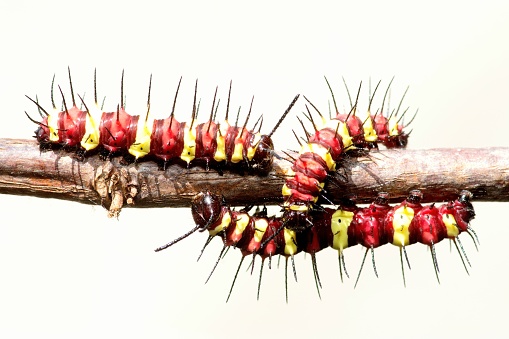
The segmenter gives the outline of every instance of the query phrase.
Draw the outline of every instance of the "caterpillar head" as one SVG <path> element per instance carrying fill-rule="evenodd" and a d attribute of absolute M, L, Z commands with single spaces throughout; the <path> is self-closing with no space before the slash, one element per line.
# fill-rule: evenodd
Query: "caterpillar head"
<path fill-rule="evenodd" d="M 208 192 L 201 192 L 194 196 L 192 200 L 192 215 L 194 220 L 200 231 L 205 231 L 208 227 L 212 225 L 221 217 L 222 213 L 222 209 L 224 202 L 222 198 L 207 191 Z"/>
<path fill-rule="evenodd" d="M 402 131 L 399 131 L 401 132 L 397 135 L 392 136 L 388 136 L 384 144 L 387 148 L 406 148 L 406 147 L 408 143 L 409 134 L 406 133 Z"/>
<path fill-rule="evenodd" d="M 274 146 L 271 138 L 267 135 L 261 135 L 255 150 L 254 156 L 250 162 L 250 164 L 253 169 L 262 173 L 268 173 L 272 167 L 273 161 L 274 150 Z"/>
<path fill-rule="evenodd" d="M 269 172 L 272 167 L 273 162 L 274 150 L 274 146 L 271 137 L 275 132 L 283 121 L 294 105 L 298 99 L 300 95 L 298 93 L 294 98 L 273 129 L 268 135 L 260 135 L 260 133 L 253 133 L 251 139 L 251 143 L 252 147 L 256 147 L 253 157 L 250 160 L 250 165 L 253 169 L 257 170 L 261 173 L 265 174 Z M 263 118 L 260 124 L 260 129 L 263 122 Z M 255 140 L 259 137 L 258 141 Z"/>
<path fill-rule="evenodd" d="M 49 140 L 49 136 L 50 132 L 48 127 L 43 123 L 45 123 L 44 119 L 39 126 L 35 131 L 35 137 L 39 143 L 47 142 Z"/>
<path fill-rule="evenodd" d="M 462 190 L 458 199 L 451 203 L 449 208 L 453 208 L 451 213 L 454 215 L 458 227 L 463 231 L 468 231 L 468 225 L 471 220 L 475 218 L 475 211 L 471 202 L 470 201 L 473 195 L 470 191 Z"/>

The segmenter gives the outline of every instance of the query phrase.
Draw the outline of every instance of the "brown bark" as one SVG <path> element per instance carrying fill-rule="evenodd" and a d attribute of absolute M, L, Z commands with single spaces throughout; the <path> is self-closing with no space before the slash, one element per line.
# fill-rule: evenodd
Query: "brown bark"
<path fill-rule="evenodd" d="M 246 175 L 225 171 L 222 176 L 215 170 L 206 171 L 202 166 L 193 166 L 188 169 L 180 164 L 171 165 L 164 172 L 156 163 L 149 161 L 123 166 L 118 158 L 108 161 L 101 161 L 98 156 L 87 157 L 83 163 L 75 159 L 71 153 L 63 151 L 49 151 L 41 153 L 35 140 L 0 139 L 0 193 L 64 199 L 83 203 L 100 204 L 109 209 L 110 215 L 117 215 L 123 205 L 142 207 L 176 207 L 189 206 L 191 198 L 200 191 L 207 190 L 224 195 L 230 205 L 267 204 L 281 202 L 281 188 L 292 163 L 285 160 L 276 160 L 272 172 L 267 176 Z M 371 152 L 368 158 L 348 158 L 341 164 L 340 169 L 325 187 L 327 198 L 334 202 L 346 194 L 356 194 L 360 203 L 372 201 L 377 192 L 384 191 L 390 192 L 392 200 L 401 200 L 412 189 L 422 189 L 425 202 L 450 200 L 455 198 L 460 190 L 467 189 L 474 193 L 474 199 L 478 201 L 509 201 L 509 148 L 482 149 L 385 150 L 378 152 Z"/>

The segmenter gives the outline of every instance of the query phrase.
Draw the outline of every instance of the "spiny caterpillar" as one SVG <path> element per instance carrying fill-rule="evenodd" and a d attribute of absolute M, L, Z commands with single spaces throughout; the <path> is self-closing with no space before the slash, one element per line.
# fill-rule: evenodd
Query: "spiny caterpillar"
<path fill-rule="evenodd" d="M 409 135 L 402 130 L 405 126 L 401 124 L 401 120 L 405 113 L 398 117 L 399 110 L 406 91 L 396 111 L 387 116 L 384 113 L 384 104 L 392 82 L 388 85 L 380 110 L 374 114 L 371 113 L 371 107 L 379 82 L 369 99 L 369 103 L 365 118 L 361 118 L 357 112 L 358 100 L 362 82 L 359 88 L 355 104 L 351 104 L 351 108 L 348 114 L 339 114 L 334 94 L 326 78 L 336 110 L 336 117 L 327 120 L 315 106 L 304 96 L 306 100 L 320 116 L 318 122 L 314 119 L 307 105 L 307 117 L 313 125 L 314 133 L 310 133 L 304 128 L 306 139 L 304 143 L 299 142 L 301 148 L 297 157 L 292 159 L 293 164 L 282 190 L 286 220 L 294 220 L 289 224 L 293 227 L 305 227 L 309 220 L 308 212 L 314 203 L 316 203 L 323 189 L 327 176 L 336 170 L 337 163 L 348 153 L 367 149 L 377 148 L 377 141 L 389 148 L 401 148 L 406 147 Z"/>
<path fill-rule="evenodd" d="M 389 243 L 399 247 L 403 278 L 405 284 L 402 254 L 407 258 L 405 247 L 415 243 L 421 243 L 430 247 L 437 280 L 439 270 L 434 246 L 445 238 L 451 239 L 455 244 L 464 266 L 468 273 L 465 260 L 469 263 L 458 236 L 461 232 L 467 232 L 472 238 L 477 247 L 475 233 L 469 225 L 475 214 L 471 201 L 472 193 L 463 190 L 456 200 L 438 206 L 434 204 L 424 206 L 420 204 L 422 193 L 415 189 L 404 202 L 393 207 L 387 203 L 388 193 L 380 193 L 375 201 L 365 208 L 358 208 L 352 200 L 347 200 L 339 209 L 321 208 L 312 210 L 312 224 L 303 229 L 296 230 L 280 217 L 266 217 L 266 211 L 250 216 L 247 209 L 235 211 L 228 206 L 220 196 L 207 192 L 200 193 L 193 198 L 192 213 L 196 226 L 184 235 L 155 250 L 160 251 L 169 247 L 197 231 L 209 231 L 209 236 L 204 249 L 216 235 L 223 241 L 223 248 L 210 275 L 214 272 L 215 268 L 227 249 L 232 246 L 240 249 L 242 257 L 230 290 L 227 301 L 230 296 L 244 257 L 252 255 L 251 269 L 253 269 L 256 256 L 260 256 L 262 260 L 258 284 L 258 297 L 259 297 L 264 261 L 268 258 L 270 269 L 272 256 L 279 255 L 285 258 L 285 276 L 286 298 L 288 302 L 287 279 L 288 258 L 291 259 L 295 280 L 297 280 L 293 256 L 302 251 L 310 254 L 317 289 L 319 296 L 321 285 L 317 267 L 316 253 L 329 246 L 338 251 L 340 275 L 342 281 L 344 269 L 347 275 L 343 252 L 347 248 L 359 244 L 366 247 L 365 260 L 368 249 L 372 251 L 373 267 L 376 273 L 373 249 Z M 364 262 L 363 260 L 355 285 L 357 285 Z"/>
<path fill-rule="evenodd" d="M 388 85 L 380 109 L 373 114 L 371 108 L 374 97 L 381 81 L 378 82 L 372 94 L 369 94 L 369 104 L 364 116 L 357 114 L 357 109 L 358 99 L 362 83 L 359 87 L 355 103 L 353 104 L 351 98 L 349 89 L 343 77 L 343 81 L 348 95 L 351 108 L 349 113 L 340 113 L 336 102 L 334 93 L 326 77 L 325 79 L 331 94 L 336 112 L 336 118 L 346 124 L 354 146 L 357 148 L 377 148 L 379 143 L 383 144 L 386 148 L 406 148 L 409 136 L 411 132 L 405 132 L 404 129 L 409 126 L 417 114 L 418 109 L 414 114 L 410 121 L 405 124 L 403 120 L 409 108 L 405 109 L 400 115 L 401 106 L 408 90 L 408 86 L 402 97 L 396 110 L 387 109 L 387 113 L 384 112 L 385 103 L 393 80 L 392 78 Z M 319 112 L 314 105 L 310 103 L 317 112 Z"/>
<path fill-rule="evenodd" d="M 196 83 L 191 118 L 191 122 L 179 122 L 174 118 L 176 101 L 182 78 L 178 84 L 170 117 L 163 119 L 149 120 L 150 106 L 150 96 L 152 76 L 150 76 L 146 116 L 141 120 L 139 115 L 131 115 L 126 112 L 123 93 L 124 71 L 121 80 L 121 100 L 115 111 L 105 112 L 99 107 L 97 99 L 96 73 L 94 70 L 94 93 L 95 105 L 89 110 L 82 97 L 78 95 L 85 109 L 81 110 L 76 103 L 69 69 L 69 79 L 73 106 L 69 109 L 59 85 L 63 103 L 63 111 L 57 110 L 53 96 L 53 79 L 51 93 L 53 111 L 49 113 L 41 107 L 37 101 L 27 97 L 37 105 L 43 121 L 37 122 L 27 114 L 28 118 L 39 126 L 35 133 L 35 137 L 40 144 L 41 150 L 60 148 L 67 150 L 76 150 L 81 157 L 98 150 L 104 159 L 119 154 L 124 156 L 128 162 L 136 161 L 142 158 L 151 158 L 163 162 L 165 168 L 170 161 L 181 160 L 188 164 L 192 162 L 204 162 L 207 169 L 211 163 L 219 167 L 230 164 L 265 174 L 272 168 L 274 149 L 271 137 L 298 99 L 299 95 L 295 97 L 274 128 L 267 136 L 260 133 L 263 121 L 261 116 L 252 131 L 245 129 L 252 111 L 253 99 L 243 127 L 230 125 L 228 121 L 231 87 L 231 81 L 224 122 L 218 123 L 214 122 L 219 104 L 219 99 L 216 106 L 217 86 L 212 105 L 209 122 L 197 124 L 198 111 L 196 103 L 197 87 Z M 254 131 L 259 124 L 258 131 Z"/>

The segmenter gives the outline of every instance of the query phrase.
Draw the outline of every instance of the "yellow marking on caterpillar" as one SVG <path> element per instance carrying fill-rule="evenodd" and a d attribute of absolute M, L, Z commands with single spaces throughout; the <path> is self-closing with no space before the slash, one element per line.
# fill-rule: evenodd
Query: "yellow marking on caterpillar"
<path fill-rule="evenodd" d="M 295 231 L 289 230 L 285 228 L 283 231 L 284 233 L 284 239 L 285 243 L 284 252 L 285 255 L 293 255 L 297 253 L 297 247 L 296 242 Z"/>
<path fill-rule="evenodd" d="M 58 142 L 60 138 L 59 139 L 58 126 L 58 121 L 59 113 L 55 109 L 53 113 L 48 115 L 47 120 L 47 125 L 49 129 L 49 137 L 50 141 L 54 142 Z"/>
<path fill-rule="evenodd" d="M 261 139 L 261 135 L 260 133 L 256 133 L 250 147 L 248 148 L 247 153 L 247 157 L 250 162 L 253 158 L 259 145 Z"/>
<path fill-rule="evenodd" d="M 293 177 L 295 176 L 295 172 L 290 168 L 291 169 L 288 169 L 285 175 L 285 176 L 289 177 Z"/>
<path fill-rule="evenodd" d="M 324 187 L 325 183 L 319 183 L 319 191 L 322 191 Z M 313 198 L 313 203 L 316 203 L 318 201 L 319 197 L 318 195 Z"/>
<path fill-rule="evenodd" d="M 240 240 L 245 229 L 249 222 L 249 216 L 245 213 L 241 213 L 236 216 L 235 228 L 232 237 L 234 241 L 238 241 Z"/>
<path fill-rule="evenodd" d="M 184 133 L 183 137 L 184 143 L 183 150 L 181 154 L 180 158 L 185 161 L 189 164 L 195 157 L 196 143 L 196 129 L 194 126 L 194 119 L 190 124 L 186 123 L 183 128 Z"/>
<path fill-rule="evenodd" d="M 325 128 L 327 128 L 331 129 L 335 132 L 337 129 L 337 133 L 342 139 L 344 149 L 350 148 L 353 144 L 353 140 L 352 136 L 350 136 L 347 126 L 347 124 L 339 120 L 335 119 L 331 119 L 326 122 Z M 338 126 L 339 123 L 339 128 Z"/>
<path fill-rule="evenodd" d="M 225 136 L 228 130 L 229 126 L 229 124 L 227 120 L 225 120 L 224 123 L 220 124 L 219 129 L 217 133 L 216 140 L 217 145 L 215 154 L 214 155 L 214 160 L 218 162 L 225 161 L 227 157 L 226 156 Z"/>
<path fill-rule="evenodd" d="M 261 242 L 264 235 L 268 226 L 268 221 L 264 218 L 260 219 L 258 219 L 254 221 L 254 234 L 247 247 L 247 251 L 251 252 L 252 253 L 259 250 L 261 246 Z"/>
<path fill-rule="evenodd" d="M 305 205 L 290 205 L 289 203 L 285 202 L 283 207 L 287 207 L 289 206 L 291 210 L 298 211 L 308 211 L 309 208 Z M 284 183 L 282 190 L 282 194 L 284 198 L 289 197 L 293 194 L 291 189 L 285 184 Z M 313 201 L 315 204 L 318 200 L 318 195 L 317 197 L 313 197 Z M 324 183 L 320 183 L 319 186 L 322 190 L 324 186 Z"/>
<path fill-rule="evenodd" d="M 284 184 L 282 189 L 282 193 L 283 197 L 288 197 L 292 195 L 292 190 L 285 184 Z"/>
<path fill-rule="evenodd" d="M 409 245 L 409 228 L 410 224 L 414 217 L 414 210 L 404 205 L 395 210 L 392 226 L 394 230 L 393 240 L 392 244 L 401 247 Z"/>
<path fill-rule="evenodd" d="M 378 135 L 377 135 L 373 125 L 373 121 L 370 115 L 370 113 L 368 110 L 367 116 L 363 123 L 364 138 L 366 142 L 376 142 L 378 139 Z"/>
<path fill-rule="evenodd" d="M 147 117 L 143 120 L 139 119 L 136 134 L 135 141 L 130 147 L 128 151 L 131 155 L 133 155 L 136 159 L 141 158 L 148 154 L 150 151 L 150 145 L 152 129 L 153 124 L 149 123 L 149 112 L 147 112 Z"/>
<path fill-rule="evenodd" d="M 311 208 L 311 207 L 307 205 L 294 204 L 289 206 L 289 209 L 293 211 L 306 212 L 310 210 Z M 285 207 L 287 206 L 286 204 Z"/>
<path fill-rule="evenodd" d="M 223 215 L 223 216 L 220 224 L 212 230 L 209 230 L 209 232 L 210 236 L 214 236 L 223 231 L 230 225 L 231 221 L 231 215 L 229 211 Z"/>
<path fill-rule="evenodd" d="M 349 211 L 338 210 L 332 215 L 331 222 L 331 229 L 333 236 L 333 241 L 332 248 L 336 249 L 340 253 L 346 248 L 348 247 L 348 229 L 353 219 L 354 213 Z"/>
<path fill-rule="evenodd" d="M 329 171 L 335 171 L 336 167 L 336 164 L 331 155 L 328 149 L 321 145 L 316 143 L 307 143 L 301 147 L 300 154 L 308 153 L 308 152 L 317 154 L 318 155 L 325 161 Z"/>
<path fill-rule="evenodd" d="M 388 121 L 388 125 L 389 133 L 390 136 L 398 136 L 399 134 L 399 128 L 398 123 L 395 117 L 390 117 Z"/>
<path fill-rule="evenodd" d="M 255 231 L 253 237 L 255 242 L 260 243 L 268 227 L 268 223 L 266 219 L 256 219 L 254 227 L 255 227 Z"/>
<path fill-rule="evenodd" d="M 231 162 L 233 163 L 237 163 L 243 160 L 243 153 L 244 145 L 241 143 L 235 144 L 234 151 L 231 158 Z"/>
<path fill-rule="evenodd" d="M 83 148 L 88 151 L 94 149 L 99 145 L 100 137 L 100 133 L 99 129 L 96 124 L 94 117 L 90 111 L 86 116 L 85 134 L 82 139 L 80 143 Z M 97 106 L 95 110 L 99 111 Z"/>
<path fill-rule="evenodd" d="M 458 226 L 457 228 L 457 223 L 453 215 L 451 214 L 444 214 L 442 218 L 447 230 L 447 234 L 448 238 L 454 238 L 458 236 L 460 232 Z"/>

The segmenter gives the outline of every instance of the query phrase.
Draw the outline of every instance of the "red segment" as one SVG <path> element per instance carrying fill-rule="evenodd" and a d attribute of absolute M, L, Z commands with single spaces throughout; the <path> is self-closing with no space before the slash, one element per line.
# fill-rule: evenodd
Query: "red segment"
<path fill-rule="evenodd" d="M 369 207 L 361 209 L 354 215 L 354 218 L 348 230 L 349 237 L 349 241 L 355 239 L 357 243 L 369 248 L 373 247 L 374 248 L 378 247 L 387 243 L 387 238 L 384 231 L 384 220 L 386 215 L 391 208 L 386 202 L 374 202 Z M 350 239 L 350 235 L 352 235 L 352 239 Z"/>
<path fill-rule="evenodd" d="M 342 138 L 336 131 L 329 128 L 325 128 L 315 132 L 316 133 L 309 138 L 309 143 L 314 143 L 319 144 L 328 149 L 334 161 L 338 161 L 341 154 L 343 153 L 344 149 Z"/>
<path fill-rule="evenodd" d="M 138 124 L 139 116 L 132 116 L 126 112 L 123 108 L 119 108 L 119 112 L 104 112 L 102 115 L 99 129 L 100 133 L 100 144 L 107 150 L 112 153 L 123 151 L 127 152 L 129 148 L 135 141 L 137 128 Z"/>
<path fill-rule="evenodd" d="M 207 122 L 196 126 L 196 144 L 195 157 L 200 159 L 204 159 L 207 163 L 213 159 L 217 148 L 217 141 L 218 125 L 213 122 Z"/>
<path fill-rule="evenodd" d="M 385 143 L 387 140 L 389 136 L 388 123 L 388 119 L 384 116 L 381 114 L 371 115 L 373 126 L 377 134 L 379 142 Z"/>
<path fill-rule="evenodd" d="M 292 191 L 291 196 L 287 198 L 287 203 L 302 202 L 308 203 L 314 201 L 315 197 L 318 196 L 320 190 L 319 183 L 316 179 L 310 178 L 305 175 L 301 173 L 297 172 L 293 178 L 287 179 L 286 186 Z"/>
<path fill-rule="evenodd" d="M 185 123 L 179 123 L 173 116 L 165 119 L 158 119 L 154 120 L 152 133 L 151 136 L 151 144 L 150 152 L 156 157 L 166 162 L 170 160 L 181 156 L 184 146 L 183 136 L 185 125 Z"/>
<path fill-rule="evenodd" d="M 427 206 L 422 209 L 415 215 L 409 228 L 410 236 L 410 243 L 419 242 L 430 246 L 439 242 L 447 237 L 447 230 L 442 220 L 442 218 L 439 214 L 439 209 L 431 205 L 432 206 Z"/>
<path fill-rule="evenodd" d="M 347 124 L 347 127 L 350 135 L 353 139 L 352 142 L 358 147 L 362 148 L 367 147 L 367 143 L 365 142 L 364 135 L 363 122 L 360 118 L 355 115 L 343 114 L 337 114 L 336 119 L 341 121 Z"/>
<path fill-rule="evenodd" d="M 270 241 L 267 242 L 258 254 L 264 259 L 279 254 L 283 254 L 284 250 L 284 236 L 281 230 L 282 222 L 280 218 L 273 218 L 268 219 L 268 227 L 262 238 L 262 243 L 273 237 Z M 273 236 L 278 231 L 281 231 L 274 237 Z"/>
<path fill-rule="evenodd" d="M 322 157 L 314 153 L 307 152 L 300 155 L 298 159 L 293 163 L 292 170 L 297 173 L 300 173 L 311 178 L 313 178 L 320 182 L 326 181 L 328 167 Z"/>
<path fill-rule="evenodd" d="M 57 131 L 55 131 L 59 139 L 53 143 L 66 147 L 72 147 L 79 146 L 82 139 L 85 133 L 87 112 L 80 110 L 75 106 L 67 111 L 55 113 L 58 116 L 57 121 Z M 41 143 L 50 143 L 50 130 L 48 126 L 48 117 L 45 117 L 40 124 L 39 128 L 36 132 L 36 138 Z"/>
<path fill-rule="evenodd" d="M 245 249 L 254 235 L 254 219 L 257 217 L 249 217 L 248 222 L 243 232 L 239 234 L 236 234 L 236 223 L 239 218 L 239 215 L 245 213 L 234 211 L 232 211 L 231 216 L 232 216 L 232 220 L 229 227 L 226 229 L 225 242 L 224 241 L 225 246 L 233 246 L 239 248 L 244 252 L 245 250 L 247 255 L 248 254 Z"/>
<path fill-rule="evenodd" d="M 66 112 L 59 113 L 59 133 L 61 142 L 66 146 L 71 147 L 79 146 L 82 139 L 85 133 L 86 123 L 86 118 L 87 112 L 80 110 L 75 106 Z"/>
<path fill-rule="evenodd" d="M 227 133 L 225 137 L 225 144 L 226 156 L 227 162 L 230 162 L 234 153 L 235 146 L 239 144 L 243 145 L 243 150 L 242 155 L 243 159 L 247 159 L 247 151 L 250 146 L 251 141 L 254 134 L 250 132 L 246 129 L 241 127 L 232 126 L 228 126 Z"/>
<path fill-rule="evenodd" d="M 326 207 L 323 211 L 317 211 L 311 219 L 312 221 L 312 226 L 306 228 L 302 231 L 297 233 L 297 246 L 307 253 L 313 254 L 318 252 L 325 248 L 329 247 L 332 243 L 333 236 L 330 224 L 332 216 L 335 210 Z"/>

